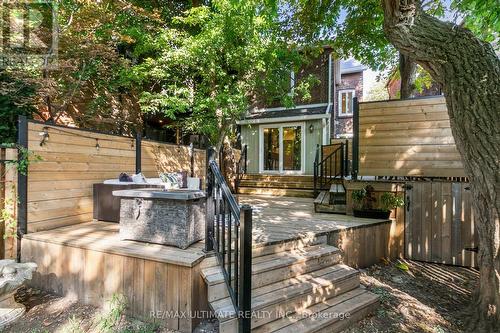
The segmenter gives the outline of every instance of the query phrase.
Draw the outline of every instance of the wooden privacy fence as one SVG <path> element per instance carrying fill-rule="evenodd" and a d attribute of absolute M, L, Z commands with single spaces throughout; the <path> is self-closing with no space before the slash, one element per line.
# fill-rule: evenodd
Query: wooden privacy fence
<path fill-rule="evenodd" d="M 415 176 L 438 177 L 465 177 L 464 169 L 451 132 L 450 124 L 444 97 L 436 97 L 376 102 L 359 103 L 359 175 L 382 176 Z"/>
<path fill-rule="evenodd" d="M 442 182 L 408 182 L 406 186 L 405 239 L 405 250 L 406 258 L 415 260 L 471 267 L 477 267 L 476 252 L 470 251 L 478 246 L 477 234 L 475 229 L 473 212 L 471 208 L 472 199 L 468 183 Z"/>
<path fill-rule="evenodd" d="M 137 165 L 136 157 L 138 141 L 141 148 L 141 164 L 146 177 L 158 177 L 158 172 L 191 171 L 191 156 L 189 147 L 136 139 L 59 126 L 52 126 L 28 120 L 27 127 L 28 148 L 41 158 L 40 162 L 30 163 L 27 180 L 27 217 L 28 233 L 91 221 L 93 213 L 92 192 L 92 184 L 101 182 L 107 179 L 117 179 L 120 173 L 125 172 L 129 174 L 135 173 Z M 194 149 L 193 158 L 194 175 L 203 178 L 205 171 L 205 150 Z"/>

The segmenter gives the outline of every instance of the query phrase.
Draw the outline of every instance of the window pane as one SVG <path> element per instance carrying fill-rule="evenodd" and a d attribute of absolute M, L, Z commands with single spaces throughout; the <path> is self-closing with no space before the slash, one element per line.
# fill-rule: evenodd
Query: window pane
<path fill-rule="evenodd" d="M 264 140 L 264 170 L 279 171 L 279 128 L 266 128 L 263 130 Z"/>
<path fill-rule="evenodd" d="M 301 135 L 301 126 L 295 126 L 291 127 L 283 127 L 283 169 L 288 170 L 301 171 L 301 144 L 302 140 Z"/>
<path fill-rule="evenodd" d="M 346 95 L 345 93 L 341 93 L 342 100 L 341 103 L 341 113 L 344 114 L 346 113 Z"/>
<path fill-rule="evenodd" d="M 348 93 L 347 104 L 347 113 L 352 113 L 352 101 L 353 95 L 352 97 L 353 93 L 351 92 Z"/>

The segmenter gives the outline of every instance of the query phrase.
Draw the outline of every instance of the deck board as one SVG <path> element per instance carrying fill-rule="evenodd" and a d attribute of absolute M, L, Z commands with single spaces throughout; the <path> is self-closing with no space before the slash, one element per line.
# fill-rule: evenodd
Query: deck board
<path fill-rule="evenodd" d="M 303 198 L 256 196 L 246 196 L 240 195 L 237 200 L 242 204 L 250 204 L 253 208 L 253 239 L 254 247 L 305 237 L 319 236 L 333 231 L 378 224 L 385 221 L 380 220 L 356 218 L 352 216 L 318 213 L 314 213 L 313 199 Z M 205 257 L 203 250 L 204 242 L 198 242 L 184 250 L 174 247 L 119 239 L 119 224 L 99 221 L 93 221 L 25 235 L 24 238 L 97 251 L 189 267 L 193 267 Z"/>
<path fill-rule="evenodd" d="M 386 222 L 388 220 L 380 220 L 359 218 L 347 215 L 320 213 L 314 213 L 314 199 L 308 198 L 257 196 L 248 196 L 238 195 L 239 204 L 250 204 L 253 208 L 253 236 L 254 246 L 260 246 L 265 244 L 303 237 L 320 236 L 334 231 L 373 225 Z"/>

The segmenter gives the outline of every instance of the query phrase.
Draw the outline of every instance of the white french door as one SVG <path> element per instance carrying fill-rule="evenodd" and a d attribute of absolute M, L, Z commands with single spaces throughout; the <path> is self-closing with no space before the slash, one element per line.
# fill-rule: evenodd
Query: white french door
<path fill-rule="evenodd" d="M 304 172 L 304 155 L 305 151 L 304 128 L 304 123 L 292 123 L 284 125 L 260 125 L 260 148 L 259 146 L 260 165 L 259 169 L 261 173 L 296 174 L 300 174 Z"/>

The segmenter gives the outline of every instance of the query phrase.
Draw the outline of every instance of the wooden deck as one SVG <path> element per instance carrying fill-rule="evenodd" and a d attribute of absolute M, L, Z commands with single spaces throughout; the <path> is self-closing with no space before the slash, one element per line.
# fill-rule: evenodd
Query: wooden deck
<path fill-rule="evenodd" d="M 254 210 L 253 219 L 253 236 L 254 246 L 260 246 L 299 238 L 325 235 L 335 231 L 363 227 L 387 222 L 387 220 L 364 219 L 346 215 L 315 213 L 313 203 L 314 199 L 307 198 L 287 197 L 253 196 L 244 196 L 240 195 L 238 199 L 241 204 L 248 204 L 252 206 Z"/>
<path fill-rule="evenodd" d="M 180 310 L 191 314 L 208 310 L 207 290 L 200 273 L 203 268 L 214 264 L 214 257 L 205 259 L 203 240 L 184 250 L 169 246 L 122 240 L 119 237 L 119 224 L 99 221 L 88 222 L 25 235 L 22 241 L 22 260 L 36 262 L 39 267 L 31 283 L 33 286 L 60 294 L 72 296 L 87 304 L 104 305 L 114 294 L 123 294 L 128 301 L 127 311 L 131 315 L 151 321 L 151 313 L 156 309 Z M 324 242 L 342 249 L 346 264 L 355 267 L 366 267 L 385 255 L 384 249 L 390 224 L 383 220 L 360 219 L 349 216 L 313 213 L 313 199 L 281 197 L 239 196 L 239 203 L 249 204 L 254 208 L 253 233 L 255 252 L 264 252 L 272 247 L 264 247 L 302 238 L 322 237 Z M 170 318 L 164 322 L 168 328 L 190 333 L 200 319 L 196 316 L 192 318 Z"/>
<path fill-rule="evenodd" d="M 253 239 L 254 247 L 258 247 L 301 238 L 308 238 L 325 235 L 335 231 L 363 227 L 388 222 L 384 220 L 364 219 L 346 215 L 314 213 L 313 199 L 306 198 L 286 197 L 244 196 L 240 195 L 238 199 L 241 204 L 249 204 L 254 208 L 253 221 Z M 174 247 L 119 239 L 119 224 L 99 221 L 93 221 L 36 233 L 27 234 L 24 239 L 35 240 L 113 254 L 145 259 L 181 266 L 193 267 L 205 257 L 203 241 L 196 243 L 184 250 Z"/>

